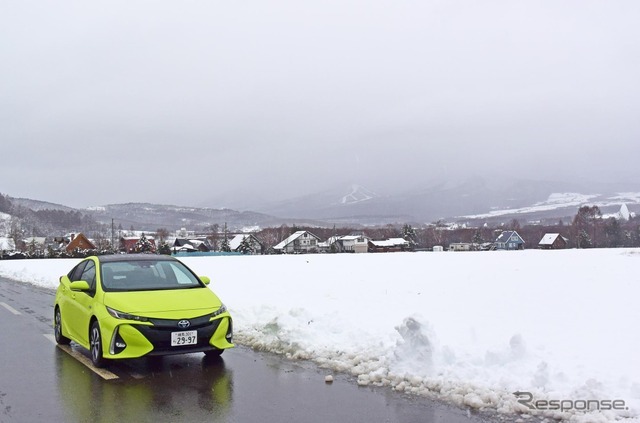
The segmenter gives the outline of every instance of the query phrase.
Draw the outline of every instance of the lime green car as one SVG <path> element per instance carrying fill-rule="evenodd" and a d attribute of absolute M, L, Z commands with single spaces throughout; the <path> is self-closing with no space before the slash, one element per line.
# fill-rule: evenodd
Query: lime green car
<path fill-rule="evenodd" d="M 224 305 L 208 286 L 209 278 L 196 276 L 185 264 L 170 256 L 142 254 L 110 255 L 88 257 L 75 266 L 68 274 L 61 277 L 54 304 L 54 333 L 57 344 L 66 344 L 73 341 L 89 350 L 92 362 L 97 367 L 102 367 L 111 359 L 126 359 L 147 356 L 203 352 L 208 355 L 220 355 L 225 349 L 233 347 L 232 338 L 232 318 Z"/>

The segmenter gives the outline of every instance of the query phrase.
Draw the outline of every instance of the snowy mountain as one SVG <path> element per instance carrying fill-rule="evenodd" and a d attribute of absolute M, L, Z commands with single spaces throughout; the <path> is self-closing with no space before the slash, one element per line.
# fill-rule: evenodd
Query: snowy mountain
<path fill-rule="evenodd" d="M 358 203 L 370 200 L 379 196 L 377 194 L 358 184 L 352 184 L 350 192 L 343 196 L 340 201 L 340 204 L 346 205 Z"/>
<path fill-rule="evenodd" d="M 61 235 L 71 231 L 96 232 L 102 227 L 110 228 L 112 223 L 127 230 L 132 227 L 136 230 L 153 232 L 160 228 L 175 230 L 185 227 L 197 231 L 207 230 L 211 225 L 217 224 L 221 227 L 226 223 L 229 229 L 234 231 L 249 227 L 260 227 L 279 226 L 283 224 L 292 224 L 321 226 L 326 223 L 303 219 L 284 219 L 260 213 L 222 209 L 187 207 L 142 203 L 131 203 L 89 207 L 84 209 L 77 209 L 59 204 L 24 198 L 14 198 L 7 196 L 9 213 L 0 212 L 0 236 L 6 236 L 10 231 L 11 226 L 15 221 L 23 232 L 37 236 Z"/>
<path fill-rule="evenodd" d="M 228 225 L 230 230 L 240 230 L 246 227 L 272 227 L 288 224 L 328 227 L 334 224 L 345 226 L 368 226 L 409 223 L 419 225 L 440 220 L 467 223 L 471 225 L 507 223 L 516 218 L 522 225 L 531 222 L 554 224 L 560 220 L 570 223 L 581 205 L 598 205 L 604 216 L 619 216 L 625 218 L 640 213 L 640 184 L 571 183 L 498 178 L 485 176 L 461 180 L 444 180 L 424 184 L 419 188 L 397 189 L 389 194 L 355 183 L 277 202 L 254 204 L 239 210 L 211 207 L 188 207 L 143 203 L 112 204 L 77 210 L 63 205 L 22 198 L 10 198 L 13 206 L 22 211 L 18 215 L 24 227 L 32 233 L 57 233 L 66 230 L 90 229 L 97 223 L 110 226 L 112 221 L 126 229 L 153 231 L 162 228 L 173 230 L 187 227 L 193 230 L 205 230 L 212 225 Z M 10 219 L 4 215 L 2 225 L 6 234 Z"/>
<path fill-rule="evenodd" d="M 324 191 L 276 202 L 255 205 L 254 210 L 273 215 L 291 218 L 300 218 L 317 220 L 340 224 L 357 225 L 355 224 L 371 225 L 401 222 L 405 222 L 412 219 L 412 216 L 398 212 L 388 198 L 358 184 L 351 184 L 347 188 L 341 187 L 330 189 Z"/>
<path fill-rule="evenodd" d="M 541 181 L 501 178 L 483 176 L 461 180 L 446 180 L 425 184 L 419 188 L 399 190 L 389 194 L 379 194 L 358 184 L 352 184 L 346 189 L 334 189 L 269 204 L 257 205 L 253 209 L 272 215 L 323 220 L 337 223 L 370 225 L 407 222 L 426 223 L 443 220 L 483 221 L 493 223 L 505 222 L 514 219 L 522 219 L 523 223 L 529 221 L 554 221 L 571 219 L 581 205 L 596 204 L 606 213 L 617 212 L 624 202 L 632 212 L 640 210 L 640 184 L 571 183 L 552 181 Z"/>
<path fill-rule="evenodd" d="M 14 206 L 18 206 L 35 211 L 48 210 L 56 210 L 68 212 L 76 210 L 74 208 L 63 205 L 60 204 L 37 200 L 24 198 L 13 198 L 12 196 L 11 201 Z"/>
<path fill-rule="evenodd" d="M 226 223 L 230 231 L 240 230 L 245 227 L 260 227 L 279 226 L 285 223 L 309 224 L 318 223 L 304 220 L 286 220 L 266 214 L 247 211 L 239 211 L 228 209 L 200 208 L 196 207 L 186 207 L 145 203 L 126 203 L 87 208 L 82 211 L 101 223 L 110 225 L 112 220 L 125 229 L 132 227 L 137 230 L 155 231 L 159 228 L 164 228 L 170 230 L 176 230 L 183 227 L 198 231 L 206 230 L 212 225 L 217 224 L 221 227 Z"/>

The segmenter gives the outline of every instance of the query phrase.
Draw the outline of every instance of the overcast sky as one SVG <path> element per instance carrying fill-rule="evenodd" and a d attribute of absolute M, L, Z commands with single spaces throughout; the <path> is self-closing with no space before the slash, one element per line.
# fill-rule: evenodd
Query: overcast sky
<path fill-rule="evenodd" d="M 132 201 L 222 207 L 236 195 L 278 199 L 356 182 L 383 193 L 452 176 L 463 177 L 496 169 L 508 175 L 549 179 L 589 177 L 604 179 L 640 178 L 640 7 L 639 1 L 428 1 L 279 0 L 217 1 L 56 1 L 0 0 L 0 193 L 80 207 Z"/>

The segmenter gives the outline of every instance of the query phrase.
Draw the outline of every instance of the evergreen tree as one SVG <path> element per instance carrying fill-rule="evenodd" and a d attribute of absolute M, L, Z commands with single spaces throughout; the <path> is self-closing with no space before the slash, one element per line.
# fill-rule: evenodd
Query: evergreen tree
<path fill-rule="evenodd" d="M 592 246 L 592 241 L 585 229 L 583 229 L 578 232 L 577 239 L 576 244 L 577 242 L 577 248 L 591 248 Z"/>
<path fill-rule="evenodd" d="M 402 232 L 402 238 L 409 242 L 411 246 L 415 246 L 416 244 L 416 233 L 414 229 L 411 225 L 407 224 L 406 223 L 403 227 Z"/>
<path fill-rule="evenodd" d="M 140 253 L 150 253 L 154 252 L 154 248 L 153 244 L 149 241 L 143 233 L 140 238 L 136 243 L 135 248 L 135 252 Z"/>
<path fill-rule="evenodd" d="M 253 247 L 251 243 L 251 236 L 249 235 L 245 235 L 238 248 L 238 251 L 242 253 L 243 254 L 250 254 L 254 252 Z"/>

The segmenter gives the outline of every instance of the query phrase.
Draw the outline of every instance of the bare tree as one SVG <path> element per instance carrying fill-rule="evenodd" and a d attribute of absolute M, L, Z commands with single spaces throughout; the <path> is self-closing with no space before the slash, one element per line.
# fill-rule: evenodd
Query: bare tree
<path fill-rule="evenodd" d="M 572 227 L 575 241 L 577 248 L 591 248 L 597 246 L 597 229 L 602 220 L 602 214 L 598 206 L 584 206 L 580 207 L 572 223 Z"/>
<path fill-rule="evenodd" d="M 170 234 L 168 230 L 165 228 L 158 228 L 155 234 L 159 241 L 159 243 L 162 243 L 166 241 Z"/>

